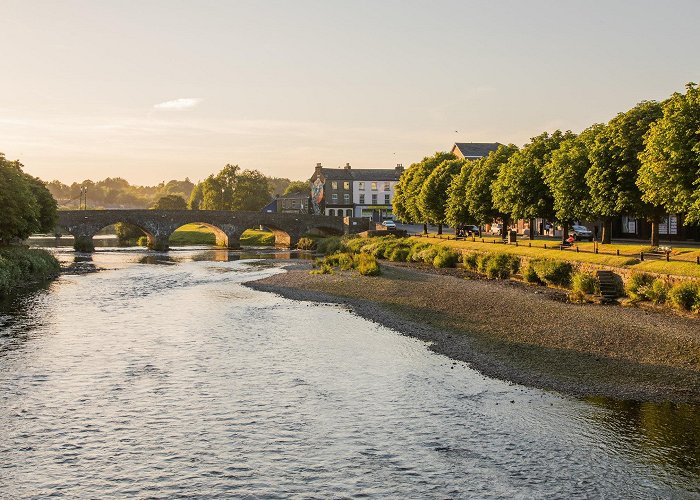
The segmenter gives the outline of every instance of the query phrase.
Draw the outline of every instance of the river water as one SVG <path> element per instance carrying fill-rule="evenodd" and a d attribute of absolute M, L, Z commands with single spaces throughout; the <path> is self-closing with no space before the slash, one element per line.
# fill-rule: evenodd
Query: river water
<path fill-rule="evenodd" d="M 73 269 L 49 286 L 3 305 L 0 321 L 0 498 L 61 496 L 83 498 L 259 497 L 274 498 L 387 497 L 395 498 L 532 497 L 700 498 L 700 410 L 694 406 L 575 399 L 484 377 L 464 364 L 430 352 L 425 344 L 358 317 L 339 306 L 296 302 L 246 288 L 240 283 L 282 271 L 275 260 L 246 260 L 225 251 L 192 250 L 159 254 L 107 251 L 81 257 L 67 251 L 58 254 Z"/>

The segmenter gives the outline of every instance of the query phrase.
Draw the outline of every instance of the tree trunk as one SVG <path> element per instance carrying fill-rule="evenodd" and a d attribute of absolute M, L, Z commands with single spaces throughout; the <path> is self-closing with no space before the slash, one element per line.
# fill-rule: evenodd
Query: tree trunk
<path fill-rule="evenodd" d="M 651 247 L 657 247 L 660 245 L 659 226 L 659 218 L 654 218 L 651 222 Z"/>
<path fill-rule="evenodd" d="M 443 231 L 442 232 L 443 228 L 442 222 L 438 224 L 438 229 L 437 233 L 438 235 L 442 235 Z"/>
<path fill-rule="evenodd" d="M 564 222 L 562 225 L 562 243 L 566 241 L 568 239 L 569 235 L 569 224 L 568 222 Z"/>
<path fill-rule="evenodd" d="M 529 238 L 530 240 L 534 240 L 535 238 L 535 219 L 529 219 Z"/>
<path fill-rule="evenodd" d="M 510 217 L 508 216 L 503 216 L 502 219 L 502 228 L 501 235 L 504 240 L 509 229 L 510 221 Z"/>
<path fill-rule="evenodd" d="M 424 223 L 423 226 L 423 232 L 424 234 L 428 234 L 428 227 L 427 223 Z"/>
<path fill-rule="evenodd" d="M 608 219 L 604 219 L 602 226 L 602 230 L 601 243 L 604 244 L 611 244 L 612 220 Z"/>

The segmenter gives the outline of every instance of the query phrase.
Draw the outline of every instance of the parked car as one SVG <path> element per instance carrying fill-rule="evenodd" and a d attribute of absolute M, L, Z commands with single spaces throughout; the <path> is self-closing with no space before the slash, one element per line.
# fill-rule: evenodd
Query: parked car
<path fill-rule="evenodd" d="M 478 226 L 472 225 L 463 225 L 456 226 L 455 232 L 456 236 L 460 237 L 473 236 L 477 237 L 480 236 L 480 230 Z"/>
<path fill-rule="evenodd" d="M 584 226 L 580 225 L 572 225 L 570 233 L 573 235 L 575 240 L 581 240 L 586 239 L 589 241 L 593 241 L 593 233 Z"/>
<path fill-rule="evenodd" d="M 395 230 L 398 228 L 393 220 L 385 220 L 382 222 L 382 226 L 388 230 Z"/>
<path fill-rule="evenodd" d="M 490 234 L 494 235 L 502 235 L 503 233 L 503 224 L 499 223 L 493 223 L 495 224 L 491 224 Z"/>

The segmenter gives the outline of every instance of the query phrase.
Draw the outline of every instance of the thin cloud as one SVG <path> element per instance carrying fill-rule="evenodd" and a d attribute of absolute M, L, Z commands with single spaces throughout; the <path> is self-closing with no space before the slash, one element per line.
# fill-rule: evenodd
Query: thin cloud
<path fill-rule="evenodd" d="M 167 101 L 152 106 L 156 109 L 183 110 L 191 108 L 196 106 L 203 100 L 200 98 L 181 98 L 173 100 Z"/>

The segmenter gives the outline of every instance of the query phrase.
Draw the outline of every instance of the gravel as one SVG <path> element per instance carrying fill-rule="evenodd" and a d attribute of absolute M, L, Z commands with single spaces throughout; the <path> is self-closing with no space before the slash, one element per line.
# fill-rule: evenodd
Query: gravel
<path fill-rule="evenodd" d="M 568 303 L 562 291 L 510 281 L 484 280 L 462 270 L 446 270 L 382 263 L 383 275 L 376 277 L 364 277 L 353 271 L 340 272 L 330 275 L 309 275 L 309 265 L 297 263 L 289 265 L 287 272 L 246 284 L 253 289 L 275 293 L 290 299 L 343 304 L 359 315 L 401 333 L 427 341 L 434 352 L 466 362 L 485 375 L 521 384 L 583 397 L 602 396 L 617 399 L 645 401 L 700 402 L 700 320 L 664 312 L 611 305 Z"/>

